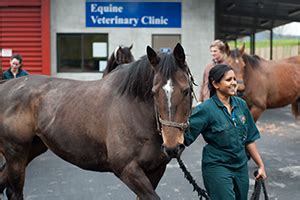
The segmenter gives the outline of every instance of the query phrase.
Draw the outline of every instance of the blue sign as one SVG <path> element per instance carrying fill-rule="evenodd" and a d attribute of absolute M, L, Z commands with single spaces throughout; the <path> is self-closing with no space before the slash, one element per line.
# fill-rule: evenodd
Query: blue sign
<path fill-rule="evenodd" d="M 92 1 L 87 0 L 86 5 L 86 27 L 127 27 L 136 28 L 140 27 L 143 28 L 181 28 L 181 2 L 102 2 L 96 0 Z"/>

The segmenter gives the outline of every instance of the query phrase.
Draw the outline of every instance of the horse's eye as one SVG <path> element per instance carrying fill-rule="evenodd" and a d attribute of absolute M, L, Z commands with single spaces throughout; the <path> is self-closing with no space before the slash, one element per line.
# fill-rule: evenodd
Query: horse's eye
<path fill-rule="evenodd" d="M 183 92 L 182 92 L 184 96 L 186 96 L 190 94 L 190 88 L 186 88 L 188 89 L 183 90 Z"/>

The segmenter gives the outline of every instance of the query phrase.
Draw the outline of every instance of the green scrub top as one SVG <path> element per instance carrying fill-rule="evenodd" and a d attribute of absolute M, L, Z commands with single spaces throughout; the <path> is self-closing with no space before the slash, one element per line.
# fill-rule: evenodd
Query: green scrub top
<path fill-rule="evenodd" d="M 230 97 L 230 102 L 232 106 L 231 116 L 226 108 L 216 95 L 215 95 L 194 108 L 189 120 L 190 125 L 187 131 L 186 129 L 184 142 L 186 146 L 188 146 L 195 141 L 197 137 L 201 134 L 206 142 L 207 143 L 203 149 L 202 164 L 202 168 L 213 168 L 218 166 L 222 166 L 234 169 L 240 168 L 246 165 L 248 160 L 248 157 L 246 153 L 245 145 L 253 142 L 260 137 L 259 132 L 245 101 L 239 97 L 233 96 Z"/>
<path fill-rule="evenodd" d="M 3 73 L 3 79 L 13 79 L 14 77 L 14 76 L 10 70 L 9 68 L 8 70 Z M 29 74 L 26 70 L 20 69 L 19 70 L 17 74 L 16 73 L 16 78 L 18 78 L 24 76 L 29 75 Z"/>

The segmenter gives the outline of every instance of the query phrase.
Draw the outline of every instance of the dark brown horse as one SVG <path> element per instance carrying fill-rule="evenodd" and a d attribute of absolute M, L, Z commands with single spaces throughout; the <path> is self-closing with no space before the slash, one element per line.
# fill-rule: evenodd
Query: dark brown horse
<path fill-rule="evenodd" d="M 133 45 L 129 46 L 131 47 L 119 46 L 117 47 L 111 55 L 109 59 L 108 60 L 107 65 L 103 73 L 103 77 L 105 76 L 113 70 L 118 66 L 122 64 L 125 64 L 130 63 L 134 61 L 134 58 L 131 52 Z"/>
<path fill-rule="evenodd" d="M 0 58 L 0 80 L 4 79 L 3 78 L 3 73 L 2 62 Z"/>
<path fill-rule="evenodd" d="M 178 157 L 184 149 L 183 136 L 192 105 L 192 88 L 189 70 L 185 61 L 185 54 L 181 45 L 177 44 L 172 54 L 157 53 L 151 48 L 147 46 L 147 55 L 130 64 L 119 67 L 115 72 L 101 80 L 93 81 L 79 81 L 55 78 L 50 78 L 45 76 L 31 75 L 8 81 L 0 84 L 0 150 L 1 154 L 0 163 L 6 161 L 0 173 L 0 194 L 6 187 L 6 194 L 10 200 L 22 200 L 26 166 L 34 158 L 49 149 L 63 159 L 83 169 L 104 172 L 111 172 L 119 178 L 141 199 L 160 199 L 155 190 L 171 158 Z"/>
<path fill-rule="evenodd" d="M 298 115 L 298 106 L 300 94 L 300 56 L 296 56 L 284 59 L 274 61 L 266 60 L 255 55 L 249 55 L 244 52 L 245 47 L 244 45 L 239 49 L 230 50 L 229 46 L 226 44 L 227 52 L 227 63 L 232 66 L 237 77 L 238 87 L 238 91 L 243 96 L 250 108 L 255 121 L 256 121 L 265 109 L 282 107 L 287 105 L 292 104 L 292 111 L 296 118 Z"/>

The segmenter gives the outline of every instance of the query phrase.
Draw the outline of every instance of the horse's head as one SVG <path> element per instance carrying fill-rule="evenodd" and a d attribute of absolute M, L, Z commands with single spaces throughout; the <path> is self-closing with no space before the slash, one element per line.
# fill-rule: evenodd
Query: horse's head
<path fill-rule="evenodd" d="M 243 57 L 244 52 L 245 48 L 245 44 L 239 49 L 237 48 L 233 50 L 230 50 L 230 49 L 227 43 L 225 45 L 227 57 L 226 61 L 228 65 L 230 65 L 233 69 L 235 73 L 237 79 L 238 89 L 237 87 L 238 93 L 243 93 L 245 89 L 244 78 L 244 74 L 246 65 L 244 60 Z"/>
<path fill-rule="evenodd" d="M 154 75 L 152 91 L 154 97 L 155 109 L 163 140 L 162 148 L 167 155 L 171 157 L 178 157 L 184 149 L 183 140 L 184 142 L 184 132 L 188 125 L 187 122 L 191 111 L 192 103 L 192 86 L 188 67 L 185 61 L 185 54 L 181 45 L 177 44 L 172 54 L 157 54 L 151 47 L 147 46 L 147 57 L 154 70 Z"/>
<path fill-rule="evenodd" d="M 130 63 L 134 61 L 134 58 L 131 52 L 131 50 L 133 46 L 133 43 L 132 45 L 128 47 L 124 46 L 119 46 L 115 49 L 114 54 L 115 61 L 117 65 Z"/>
<path fill-rule="evenodd" d="M 124 46 L 117 46 L 116 48 L 108 60 L 107 65 L 103 73 L 103 77 L 110 73 L 113 70 L 118 66 L 124 64 L 130 63 L 134 61 L 134 58 L 131 52 L 131 50 L 133 46 L 133 43 L 132 45 L 128 47 Z"/>

